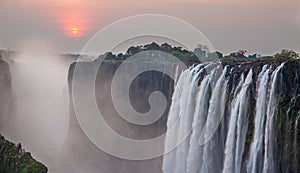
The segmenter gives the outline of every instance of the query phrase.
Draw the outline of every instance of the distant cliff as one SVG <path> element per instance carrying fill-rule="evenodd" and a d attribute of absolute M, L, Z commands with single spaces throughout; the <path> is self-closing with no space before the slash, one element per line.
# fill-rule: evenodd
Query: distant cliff
<path fill-rule="evenodd" d="M 1 118 L 0 125 L 0 129 L 2 132 L 5 131 L 5 127 L 7 127 L 7 120 L 10 118 L 12 118 L 11 111 L 13 98 L 11 82 L 11 76 L 8 63 L 6 62 L 2 59 L 2 55 L 0 53 L 0 99 L 1 97 L 0 106 L 0 120 Z"/>

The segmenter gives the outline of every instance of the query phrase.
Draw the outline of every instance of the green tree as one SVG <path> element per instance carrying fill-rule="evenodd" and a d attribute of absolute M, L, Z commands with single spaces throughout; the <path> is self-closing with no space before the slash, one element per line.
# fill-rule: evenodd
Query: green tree
<path fill-rule="evenodd" d="M 116 55 L 112 54 L 112 52 L 109 52 L 105 53 L 105 59 L 109 60 L 116 59 Z"/>
<path fill-rule="evenodd" d="M 160 47 L 157 43 L 153 42 L 152 43 L 144 46 L 144 49 L 147 50 L 160 50 Z"/>
<path fill-rule="evenodd" d="M 275 56 L 274 54 L 274 59 L 279 59 L 288 60 L 299 59 L 299 54 L 293 51 L 294 50 L 289 50 L 283 49 L 279 54 L 278 52 Z"/>
<path fill-rule="evenodd" d="M 162 50 L 169 53 L 170 51 L 171 53 L 172 48 L 173 50 L 172 46 L 167 43 L 165 43 L 160 46 Z"/>
<path fill-rule="evenodd" d="M 126 51 L 127 55 L 131 55 L 130 56 L 138 53 L 142 51 L 142 48 L 139 46 L 134 47 L 136 46 L 134 46 L 130 46 L 132 47 L 128 48 L 127 53 Z"/>

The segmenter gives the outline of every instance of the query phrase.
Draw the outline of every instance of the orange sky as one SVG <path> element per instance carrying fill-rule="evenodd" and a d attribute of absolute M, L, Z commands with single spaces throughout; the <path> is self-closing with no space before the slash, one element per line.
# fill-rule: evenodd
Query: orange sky
<path fill-rule="evenodd" d="M 47 42 L 53 44 L 58 51 L 67 52 L 78 52 L 89 38 L 100 29 L 116 20 L 138 14 L 149 13 L 163 14 L 173 16 L 184 20 L 195 26 L 204 33 L 216 48 L 222 51 L 227 52 L 233 51 L 237 49 L 246 49 L 252 52 L 258 52 L 269 54 L 278 51 L 278 49 L 285 48 L 297 49 L 300 45 L 299 32 L 299 0 L 193 0 L 105 0 L 46 0 L 42 1 L 38 0 L 0 0 L 0 20 L 2 28 L 0 34 L 0 48 L 18 48 L 20 43 L 33 38 L 43 39 Z M 72 34 L 73 30 L 78 30 L 77 34 Z"/>

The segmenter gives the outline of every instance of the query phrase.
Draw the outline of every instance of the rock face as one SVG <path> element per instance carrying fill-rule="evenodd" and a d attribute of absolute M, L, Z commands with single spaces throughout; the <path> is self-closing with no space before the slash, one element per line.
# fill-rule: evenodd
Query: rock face
<path fill-rule="evenodd" d="M 161 91 L 167 100 L 167 108 L 161 118 L 156 122 L 150 125 L 142 126 L 130 123 L 121 118 L 114 107 L 111 94 L 111 86 L 112 80 L 116 71 L 122 62 L 107 61 L 102 64 L 98 73 L 96 80 L 96 88 L 95 86 L 97 104 L 107 124 L 117 133 L 130 139 L 137 139 L 141 140 L 146 139 L 151 139 L 166 132 L 166 122 L 169 106 L 170 108 L 171 98 L 174 86 L 174 81 L 169 77 L 160 72 L 154 71 L 146 72 L 141 74 L 134 79 L 129 89 L 129 98 L 134 109 L 142 113 L 149 111 L 150 107 L 148 100 L 150 94 L 154 91 Z M 93 145 L 87 138 L 79 125 L 75 115 L 74 108 L 71 101 L 70 110 L 71 127 L 63 149 L 62 163 L 63 163 L 62 167 L 66 167 L 73 172 L 84 172 L 95 173 L 100 171 L 103 172 L 125 172 L 123 173 L 142 172 L 148 173 L 157 172 L 161 172 L 162 157 L 143 161 L 133 161 L 121 159 L 110 155 L 102 151 Z M 75 63 L 70 66 L 69 81 L 70 95 L 72 98 L 72 81 Z M 129 69 L 134 69 L 139 68 L 136 63 L 128 64 Z M 176 70 L 176 66 L 171 64 L 169 68 Z"/>
<path fill-rule="evenodd" d="M 276 139 L 277 144 L 275 150 L 277 161 L 276 169 L 280 172 L 299 172 L 300 170 L 300 132 L 299 134 L 300 128 L 299 124 L 300 114 L 300 82 L 299 78 L 300 72 L 300 67 L 299 62 L 293 61 L 295 62 L 287 62 L 284 67 L 283 74 L 281 78 L 282 83 L 280 83 L 278 103 L 277 102 L 278 107 L 276 123 L 275 129 L 277 130 Z"/>
<path fill-rule="evenodd" d="M 147 112 L 149 108 L 148 98 L 150 93 L 156 90 L 162 91 L 165 95 L 168 101 L 167 110 L 160 120 L 153 124 L 148 126 L 138 126 L 127 122 L 118 115 L 112 102 L 111 89 L 111 82 L 115 73 L 122 63 L 121 61 L 107 61 L 102 64 L 97 76 L 95 90 L 98 107 L 106 121 L 113 130 L 123 136 L 135 139 L 150 139 L 166 132 L 166 122 L 167 116 L 171 103 L 171 99 L 174 89 L 174 81 L 166 75 L 158 72 L 151 71 L 140 75 L 131 83 L 129 95 L 132 107 L 140 112 Z M 280 93 L 278 97 L 278 108 L 276 112 L 276 135 L 275 156 L 278 160 L 276 167 L 277 172 L 296 171 L 299 167 L 299 159 L 297 159 L 299 155 L 299 127 L 298 123 L 299 115 L 299 84 L 297 75 L 299 74 L 299 61 L 289 61 L 284 65 L 280 84 L 278 84 Z M 132 161 L 120 159 L 110 155 L 98 149 L 89 141 L 80 127 L 75 115 L 73 104 L 70 105 L 71 111 L 71 124 L 68 138 L 64 150 L 67 152 L 63 154 L 68 158 L 72 157 L 71 161 L 67 163 L 68 167 L 72 170 L 87 170 L 87 172 L 96 172 L 100 170 L 107 172 L 162 172 L 162 157 L 144 161 Z M 229 90 L 233 90 L 238 83 L 238 80 L 242 73 L 248 73 L 251 68 L 253 72 L 253 81 L 257 81 L 258 75 L 261 71 L 264 65 L 268 64 L 274 69 L 283 62 L 279 61 L 275 62 L 271 61 L 251 61 L 249 62 L 223 62 L 223 67 L 228 66 L 232 71 L 226 75 L 229 79 Z M 254 132 L 254 121 L 256 108 L 255 107 L 257 96 L 257 86 L 253 84 L 251 92 L 249 116 L 249 129 L 247 132 L 243 157 L 243 162 L 247 159 Z M 71 87 L 75 64 L 71 64 L 69 79 L 69 84 Z M 134 64 L 130 64 L 132 69 L 136 68 Z M 77 151 L 74 157 L 73 150 Z M 229 115 L 225 118 L 229 120 Z M 243 170 L 246 169 L 244 165 Z"/>
<path fill-rule="evenodd" d="M 0 105 L 0 120 L 1 118 L 0 125 L 0 131 L 4 131 L 8 133 L 7 131 L 8 129 L 10 119 L 11 121 L 12 116 L 10 115 L 12 110 L 13 94 L 12 92 L 11 77 L 8 63 L 7 63 L 3 60 L 2 53 L 0 53 L 0 96 L 1 100 Z"/>

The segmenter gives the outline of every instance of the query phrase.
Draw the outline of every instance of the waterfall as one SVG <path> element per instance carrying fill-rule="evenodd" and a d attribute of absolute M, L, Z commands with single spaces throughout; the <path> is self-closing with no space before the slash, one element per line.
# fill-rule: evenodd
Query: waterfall
<path fill-rule="evenodd" d="M 198 140 L 200 136 L 200 133 L 203 128 L 204 124 L 204 121 L 206 118 L 208 111 L 209 92 L 209 88 L 212 76 L 212 74 L 210 74 L 205 77 L 201 83 L 201 84 L 198 91 L 196 99 L 196 103 L 197 103 L 195 112 L 193 117 L 192 132 L 189 145 L 190 145 L 187 161 L 187 172 L 190 173 L 197 173 L 198 168 L 199 170 L 199 165 L 201 165 L 201 160 L 200 156 L 202 155 L 203 149 L 202 147 L 198 145 Z M 198 153 L 199 154 L 194 154 L 194 153 Z"/>
<path fill-rule="evenodd" d="M 238 86 L 235 92 L 236 97 L 233 101 L 231 106 L 232 110 L 229 125 L 229 130 L 227 136 L 225 152 L 225 156 L 223 172 L 240 172 L 241 156 L 243 152 L 243 146 L 245 141 L 245 137 L 248 124 L 247 125 L 248 116 L 249 94 L 252 81 L 252 70 L 250 70 L 244 82 L 244 79 L 243 75 L 242 75 Z M 235 137 L 236 139 L 236 146 L 235 143 Z M 234 151 L 235 148 L 235 153 Z"/>
<path fill-rule="evenodd" d="M 203 162 L 201 170 L 204 173 L 212 172 L 216 172 L 217 170 L 221 169 L 220 157 L 216 151 L 220 148 L 219 147 L 220 143 L 216 137 L 216 135 L 212 136 L 217 129 L 218 125 L 220 122 L 224 114 L 224 111 L 226 102 L 227 82 L 229 82 L 225 79 L 225 75 L 227 71 L 227 68 L 225 67 L 222 74 L 217 81 L 216 85 L 215 86 L 212 91 L 212 95 L 210 100 L 209 103 L 209 109 L 206 121 L 206 124 L 200 136 L 200 140 L 199 141 L 200 145 L 204 145 L 203 154 Z"/>
<path fill-rule="evenodd" d="M 225 77 L 227 70 L 225 67 L 221 76 L 218 76 L 219 67 L 215 67 L 210 71 L 211 65 L 199 65 L 184 72 L 179 79 L 178 83 L 176 86 L 173 97 L 173 104 L 171 105 L 167 127 L 171 128 L 179 118 L 179 126 L 177 130 L 177 141 L 175 137 L 167 136 L 166 139 L 165 148 L 168 148 L 169 144 L 176 141 L 180 145 L 175 152 L 168 153 L 164 158 L 163 163 L 163 171 L 166 172 L 196 172 L 198 168 L 197 160 L 203 158 L 198 158 L 199 155 L 194 155 L 194 152 L 201 152 L 202 148 L 199 144 L 199 137 L 201 142 L 200 143 L 210 138 L 209 134 L 217 130 L 213 128 L 215 122 L 216 122 L 222 118 L 222 112 L 224 112 L 226 97 L 227 80 L 226 82 Z M 192 129 L 192 134 L 187 137 L 185 141 L 181 143 L 180 139 L 184 138 L 184 134 L 188 133 L 189 129 Z M 202 160 L 205 165 L 202 169 L 206 169 L 207 166 L 211 165 L 209 160 Z M 203 150 L 207 156 L 210 149 L 204 146 Z M 212 88 L 214 77 L 217 77 L 216 87 Z M 197 84 L 199 79 L 203 78 L 199 88 Z M 211 98 L 210 99 L 209 89 L 212 93 Z M 204 121 L 210 122 L 205 125 L 204 127 Z M 200 133 L 198 132 L 203 129 L 204 133 Z M 219 107 L 219 103 L 224 106 Z M 206 119 L 204 115 L 208 114 Z M 204 78 L 200 76 L 204 74 Z"/>
<path fill-rule="evenodd" d="M 181 74 L 176 85 L 172 99 L 172 104 L 170 108 L 169 117 L 167 123 L 167 128 L 169 129 L 173 127 L 177 123 L 179 123 L 176 136 L 166 135 L 165 149 L 166 151 L 171 143 L 177 143 L 181 145 L 174 151 L 169 153 L 164 157 L 163 162 L 163 166 L 162 168 L 164 172 L 168 172 L 172 173 L 177 172 L 185 172 L 187 164 L 186 159 L 187 161 L 189 150 L 189 141 L 185 140 L 182 144 L 180 141 L 189 130 L 192 126 L 193 119 L 195 112 L 204 111 L 199 109 L 199 100 L 203 100 L 201 98 L 207 99 L 207 94 L 204 95 L 197 99 L 193 96 L 204 93 L 199 91 L 197 83 L 201 75 L 208 69 L 209 65 L 202 65 L 200 64 L 193 68 L 185 71 Z M 203 90 L 207 91 L 209 87 L 209 82 L 214 72 L 210 72 L 212 73 L 204 79 L 200 85 Z"/>
<path fill-rule="evenodd" d="M 260 73 L 258 77 L 257 88 L 257 95 L 256 108 L 254 126 L 254 130 L 253 141 L 251 144 L 250 149 L 250 153 L 249 162 L 247 166 L 248 173 L 249 172 L 253 172 L 251 173 L 259 172 L 261 168 L 262 164 L 261 163 L 262 152 L 261 147 L 262 149 L 263 133 L 264 125 L 266 110 L 266 102 L 268 86 L 270 67 L 268 68 L 264 68 L 264 70 Z"/>
<path fill-rule="evenodd" d="M 286 87 L 288 81 L 282 81 L 283 75 L 282 70 L 286 63 L 279 64 L 264 64 L 263 68 L 257 67 L 251 67 L 244 68 L 242 63 L 240 66 L 226 66 L 221 74 L 216 73 L 221 69 L 218 65 L 212 64 L 200 64 L 185 71 L 180 75 L 173 95 L 172 102 L 167 123 L 168 130 L 175 126 L 176 123 L 180 124 L 176 128 L 177 133 L 172 136 L 166 136 L 165 143 L 165 150 L 173 143 L 177 143 L 177 148 L 164 155 L 162 169 L 163 173 L 210 173 L 208 172 L 237 173 L 243 172 L 252 173 L 269 173 L 278 172 L 276 164 L 281 164 L 278 160 L 275 152 L 281 145 L 276 143 L 279 133 L 275 130 L 278 128 L 284 128 L 286 123 L 293 125 L 293 142 L 294 154 L 292 160 L 296 163 L 291 169 L 296 170 L 297 155 L 298 137 L 299 125 L 298 127 L 299 115 L 294 118 L 295 122 L 285 121 L 283 125 L 278 126 L 278 118 L 275 118 L 279 112 L 285 112 L 285 107 L 278 107 L 277 105 L 283 96 L 279 94 L 279 88 Z M 297 111 L 292 105 L 296 104 L 298 96 L 293 93 L 290 104 L 287 108 L 288 112 Z M 283 134 L 290 134 L 291 132 L 280 132 Z M 181 141 L 186 133 L 188 133 L 182 142 Z M 208 68 L 212 70 L 205 73 Z M 284 119 L 288 117 L 280 117 Z M 256 97 L 252 98 L 254 94 Z"/>
<path fill-rule="evenodd" d="M 225 154 L 224 167 L 223 172 L 227 172 L 228 171 L 233 172 L 233 160 L 234 162 L 233 153 L 234 145 L 235 133 L 236 123 L 239 105 L 239 99 L 234 97 L 231 108 L 232 112 L 233 115 L 230 117 L 229 124 L 229 128 L 227 136 L 226 144 L 225 149 Z M 242 85 L 244 81 L 244 75 L 242 74 L 240 78 L 239 84 L 234 92 L 234 95 L 237 95 L 238 92 L 240 92 Z"/>
<path fill-rule="evenodd" d="M 252 86 L 252 69 L 251 69 L 243 85 L 240 98 L 239 111 L 237 125 L 237 134 L 236 149 L 235 156 L 236 154 L 235 163 L 235 172 L 237 173 L 241 171 L 242 154 L 243 154 L 245 144 L 247 128 L 248 128 L 249 105 L 250 99 L 250 90 Z"/>
<path fill-rule="evenodd" d="M 195 106 L 195 99 L 194 95 L 195 95 L 197 90 L 196 77 L 196 71 L 193 70 L 191 74 L 189 75 L 188 80 L 187 92 L 185 92 L 184 93 L 185 89 L 183 91 L 183 95 L 181 101 L 181 105 L 184 105 L 183 109 L 180 109 L 180 114 L 179 118 L 180 118 L 178 134 L 178 138 L 177 143 L 181 143 L 180 139 L 184 138 L 184 136 L 188 131 L 192 123 L 192 115 L 194 114 Z M 174 172 L 179 173 L 184 172 L 186 169 L 186 160 L 188 152 L 188 146 L 189 148 L 188 142 L 188 138 L 186 141 L 181 144 L 176 153 L 176 162 Z M 200 71 L 201 74 L 201 72 L 204 68 L 203 67 Z"/>
<path fill-rule="evenodd" d="M 272 75 L 272 81 L 269 102 L 268 101 L 267 117 L 265 131 L 265 138 L 264 142 L 265 144 L 264 149 L 265 153 L 264 157 L 263 172 L 266 173 L 273 173 L 275 172 L 274 167 L 274 159 L 273 154 L 274 156 L 273 149 L 273 145 L 275 141 L 273 140 L 274 138 L 274 116 L 276 109 L 276 95 L 277 89 L 276 91 L 277 85 L 277 77 L 278 73 L 281 69 L 283 67 L 284 63 L 275 69 L 275 70 Z"/>
<path fill-rule="evenodd" d="M 186 97 L 186 92 L 182 93 L 181 94 L 181 90 L 183 90 L 183 85 L 188 85 L 187 80 L 190 76 L 189 72 L 188 71 L 184 71 L 181 75 L 177 82 L 177 84 L 173 94 L 172 100 L 172 104 L 170 108 L 168 121 L 167 122 L 167 128 L 170 129 L 178 120 L 180 116 L 180 114 L 181 106 L 180 108 L 182 98 Z M 176 154 L 174 151 L 167 154 L 166 154 L 163 160 L 163 166 L 162 168 L 163 172 L 167 173 L 173 173 L 174 171 L 174 162 L 176 161 L 175 156 L 176 158 Z M 165 150 L 167 150 L 168 146 L 172 143 L 176 143 L 177 139 L 177 138 L 176 134 L 175 136 L 167 135 L 165 141 Z M 178 127 L 176 130 L 177 130 L 178 133 Z"/>

